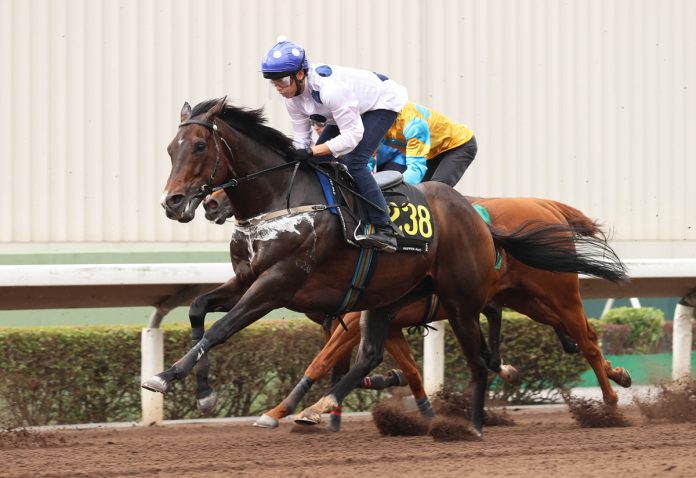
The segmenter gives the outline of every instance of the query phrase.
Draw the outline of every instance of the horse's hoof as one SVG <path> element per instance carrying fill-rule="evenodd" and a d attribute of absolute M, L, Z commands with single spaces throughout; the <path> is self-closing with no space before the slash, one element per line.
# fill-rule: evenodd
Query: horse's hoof
<path fill-rule="evenodd" d="M 428 420 L 436 418 L 436 414 L 432 407 L 430 407 L 424 410 L 420 410 L 420 413 L 422 417 Z"/>
<path fill-rule="evenodd" d="M 208 415 L 212 413 L 218 400 L 218 396 L 217 392 L 213 391 L 207 396 L 202 398 L 197 399 L 197 408 L 199 412 L 205 415 Z"/>
<path fill-rule="evenodd" d="M 403 386 L 408 385 L 408 383 L 403 372 L 399 369 L 393 369 L 388 372 L 386 377 L 388 382 L 389 386 L 399 386 L 399 387 Z"/>
<path fill-rule="evenodd" d="M 147 390 L 164 394 L 168 391 L 168 382 L 158 375 L 155 375 L 141 384 L 141 387 Z"/>
<path fill-rule="evenodd" d="M 626 369 L 622 368 L 621 367 L 619 377 L 615 382 L 622 387 L 627 388 L 631 387 L 632 383 L 632 379 L 630 374 Z"/>
<path fill-rule="evenodd" d="M 520 375 L 517 369 L 512 366 L 508 364 L 501 365 L 501 370 L 498 375 L 506 382 L 517 385 L 520 383 L 521 379 Z"/>
<path fill-rule="evenodd" d="M 321 414 L 314 411 L 310 408 L 306 409 L 294 418 L 295 423 L 305 425 L 315 425 L 321 423 Z"/>
<path fill-rule="evenodd" d="M 266 414 L 264 414 L 256 420 L 253 424 L 253 426 L 263 428 L 268 428 L 273 429 L 278 428 L 279 424 L 278 420 Z"/>

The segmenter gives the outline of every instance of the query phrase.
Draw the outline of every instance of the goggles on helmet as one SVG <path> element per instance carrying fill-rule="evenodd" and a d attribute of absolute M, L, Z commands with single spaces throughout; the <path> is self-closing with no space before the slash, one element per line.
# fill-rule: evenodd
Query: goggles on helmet
<path fill-rule="evenodd" d="M 285 77 L 270 79 L 270 82 L 276 87 L 282 88 L 286 88 L 290 86 L 291 82 L 292 81 L 291 76 L 283 76 Z"/>

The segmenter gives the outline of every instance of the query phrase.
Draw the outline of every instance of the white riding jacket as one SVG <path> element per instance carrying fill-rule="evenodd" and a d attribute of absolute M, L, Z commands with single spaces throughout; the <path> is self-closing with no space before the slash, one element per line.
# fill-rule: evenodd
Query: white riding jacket
<path fill-rule="evenodd" d="M 398 112 L 404 107 L 408 100 L 406 88 L 394 81 L 370 71 L 324 64 L 310 65 L 304 90 L 301 95 L 285 100 L 287 109 L 292 121 L 294 146 L 298 149 L 312 146 L 311 130 L 309 115 L 318 114 L 327 118 L 327 124 L 333 124 L 338 126 L 340 134 L 325 143 L 336 158 L 352 151 L 363 137 L 364 128 L 360 115 L 366 112 L 381 109 Z"/>

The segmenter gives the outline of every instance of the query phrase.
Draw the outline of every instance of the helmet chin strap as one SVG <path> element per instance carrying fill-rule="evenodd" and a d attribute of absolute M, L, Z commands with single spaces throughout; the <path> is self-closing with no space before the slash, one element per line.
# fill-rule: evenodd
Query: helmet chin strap
<path fill-rule="evenodd" d="M 303 68 L 305 60 L 305 52 L 303 49 L 302 54 L 302 58 L 300 62 L 300 67 L 296 73 L 293 76 L 296 86 L 296 92 L 294 96 L 298 96 L 302 93 L 302 89 L 301 87 L 302 83 L 300 81 L 297 77 L 300 71 L 303 71 Z M 305 71 L 304 74 L 303 79 L 305 79 L 307 74 Z"/>

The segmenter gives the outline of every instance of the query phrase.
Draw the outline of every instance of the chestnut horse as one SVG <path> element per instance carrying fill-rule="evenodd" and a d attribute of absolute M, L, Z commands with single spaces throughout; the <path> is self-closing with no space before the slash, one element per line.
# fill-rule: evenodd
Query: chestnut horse
<path fill-rule="evenodd" d="M 292 140 L 266 125 L 260 110 L 246 110 L 225 104 L 225 98 L 201 103 L 192 110 L 187 102 L 182 109 L 179 130 L 167 148 L 173 164 L 161 201 L 168 218 L 187 221 L 187 214 L 217 187 L 225 187 L 237 222 L 229 249 L 235 276 L 217 289 L 195 299 L 189 311 L 194 347 L 168 369 L 143 382 L 144 388 L 165 394 L 171 382 L 187 376 L 209 350 L 276 308 L 284 307 L 309 314 L 329 314 L 338 308 L 351 281 L 360 250 L 344 242 L 338 219 L 327 212 L 325 198 L 312 166 L 292 161 Z M 474 386 L 471 417 L 472 427 L 481 434 L 488 369 L 482 356 L 478 316 L 491 294 L 495 296 L 496 267 L 496 247 L 505 249 L 516 258 L 533 267 L 561 272 L 605 270 L 605 274 L 625 277 L 624 264 L 600 260 L 607 254 L 606 241 L 585 241 L 593 250 L 578 252 L 568 227 L 538 224 L 507 234 L 489 227 L 463 197 L 447 185 L 431 182 L 418 185 L 430 208 L 433 231 L 429 250 L 425 253 L 380 254 L 369 285 L 362 292 L 354 308 L 366 311 L 361 319 L 361 338 L 356 363 L 308 412 L 312 417 L 332 409 L 381 362 L 390 319 L 405 305 L 436 292 L 468 362 Z M 205 313 L 215 310 L 229 311 L 204 332 Z"/>
<path fill-rule="evenodd" d="M 504 252 L 496 286 L 505 285 L 483 310 L 489 322 L 490 358 L 488 364 L 492 371 L 502 373 L 499 351 L 499 337 L 503 306 L 511 307 L 536 321 L 553 327 L 567 352 L 581 351 L 592 367 L 602 390 L 605 403 L 614 405 L 618 398 L 606 378 L 611 379 L 623 387 L 631 386 L 631 376 L 622 368 L 613 368 L 603 357 L 594 331 L 588 321 L 582 305 L 577 274 L 556 274 L 528 267 Z M 575 208 L 556 201 L 532 198 L 482 198 L 466 197 L 470 202 L 484 207 L 493 225 L 502 230 L 515 230 L 529 220 L 570 225 L 592 235 L 602 235 L 601 231 L 594 221 Z M 446 313 L 440 308 L 430 311 L 430 298 L 409 305 L 400 311 L 391 323 L 385 346 L 400 368 L 423 414 L 431 414 L 431 409 L 418 369 L 401 330 L 421 324 L 426 316 L 433 321 L 447 320 Z M 331 342 L 306 370 L 304 375 L 313 383 L 325 376 L 331 368 L 337 365 L 339 370 L 344 369 L 352 349 L 360 339 L 359 312 L 350 312 L 343 317 L 348 331 L 341 329 L 334 331 Z M 223 192 L 217 192 L 204 199 L 206 218 L 220 224 L 231 216 L 230 204 Z M 303 394 L 295 392 L 257 421 L 256 426 L 277 427 L 279 419 L 291 414 Z M 400 384 L 400 376 L 394 375 L 387 380 L 365 379 L 363 386 L 377 389 Z M 340 411 L 333 411 L 330 429 L 336 431 L 340 426 Z M 516 371 L 510 367 L 500 376 L 511 382 Z M 321 318 L 309 317 L 320 324 Z"/>

